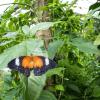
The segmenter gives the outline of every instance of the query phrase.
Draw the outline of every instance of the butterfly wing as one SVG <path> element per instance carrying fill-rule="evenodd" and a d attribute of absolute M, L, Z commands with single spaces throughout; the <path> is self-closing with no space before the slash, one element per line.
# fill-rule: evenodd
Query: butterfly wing
<path fill-rule="evenodd" d="M 13 70 L 18 70 L 18 68 L 22 65 L 20 64 L 23 58 L 24 57 L 18 57 L 20 58 L 16 58 L 12 60 L 8 63 L 8 67 Z"/>
<path fill-rule="evenodd" d="M 50 69 L 55 68 L 56 64 L 53 60 L 47 58 L 42 56 L 38 56 L 42 59 L 43 63 L 43 66 L 40 68 L 36 67 L 38 68 L 34 67 L 34 74 L 35 76 L 39 76 L 43 74 L 49 70 Z"/>
<path fill-rule="evenodd" d="M 50 69 L 54 68 L 56 65 L 56 63 L 52 60 L 42 56 L 33 56 L 35 57 L 27 56 L 23 56 L 16 58 L 12 60 L 8 63 L 8 67 L 13 70 L 19 71 L 21 73 L 25 74 L 27 76 L 31 75 L 30 74 L 30 70 L 34 68 L 34 75 L 39 76 L 43 74 Z"/>
<path fill-rule="evenodd" d="M 8 63 L 8 67 L 12 70 L 15 70 L 20 72 L 21 73 L 25 74 L 27 76 L 31 75 L 30 74 L 30 69 L 28 68 L 23 68 L 22 65 L 22 61 L 24 57 L 25 56 L 21 56 L 21 57 L 16 58 L 12 60 Z"/>

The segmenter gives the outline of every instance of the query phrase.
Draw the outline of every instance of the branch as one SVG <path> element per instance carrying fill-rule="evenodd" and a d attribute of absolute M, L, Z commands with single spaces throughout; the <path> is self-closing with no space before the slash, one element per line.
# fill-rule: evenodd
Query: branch
<path fill-rule="evenodd" d="M 13 4 L 14 6 L 16 4 L 21 5 L 25 5 L 31 7 L 29 4 L 23 3 L 9 3 L 5 4 L 0 4 L 0 6 L 9 5 Z"/>

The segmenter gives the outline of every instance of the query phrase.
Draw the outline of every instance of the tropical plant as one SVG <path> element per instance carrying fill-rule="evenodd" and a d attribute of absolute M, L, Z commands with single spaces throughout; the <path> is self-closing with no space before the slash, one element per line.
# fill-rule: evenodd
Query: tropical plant
<path fill-rule="evenodd" d="M 2 16 L 1 14 L 0 25 L 0 67 L 1 71 L 0 78 L 0 99 L 3 100 L 99 100 L 100 98 L 100 75 L 99 77 L 100 71 L 100 65 L 99 50 L 98 50 L 100 43 L 99 36 L 97 37 L 100 31 L 95 31 L 95 21 L 91 14 L 83 15 L 77 14 L 73 12 L 74 5 L 78 0 L 74 0 L 70 5 L 68 2 L 64 3 L 60 2 L 60 0 L 31 0 L 33 1 L 27 0 L 15 0 L 9 8 L 8 7 Z M 48 71 L 42 76 L 34 76 L 33 71 L 30 77 L 28 78 L 21 74 L 15 71 L 6 71 L 7 66 L 8 62 L 17 57 L 26 55 L 30 55 L 32 54 L 37 55 L 41 55 L 47 57 L 47 56 L 52 59 L 57 63 L 57 67 Z M 90 9 L 94 9 L 92 6 Z"/>

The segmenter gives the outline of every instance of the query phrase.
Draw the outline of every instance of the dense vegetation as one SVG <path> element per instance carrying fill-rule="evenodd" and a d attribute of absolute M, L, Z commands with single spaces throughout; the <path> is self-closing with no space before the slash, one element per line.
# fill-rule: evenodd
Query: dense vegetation
<path fill-rule="evenodd" d="M 60 0 L 44 0 L 46 1 L 41 0 L 15 0 L 11 5 L 4 13 L 0 18 L 0 100 L 100 100 L 100 50 L 99 52 L 100 46 L 100 3 L 98 2 L 90 6 L 88 15 L 81 15 L 73 12 L 74 5 L 78 0 L 74 0 L 70 5 L 68 2 L 64 3 L 60 2 Z M 6 69 L 8 62 L 16 57 L 27 55 L 32 55 L 30 54 L 38 55 L 47 56 L 52 59 L 57 63 L 57 67 L 48 71 L 44 75 L 40 76 L 34 76 L 32 72 L 30 78 L 28 78 L 21 74 L 17 72 L 13 71 L 6 71 Z M 37 36 L 38 32 L 40 32 L 43 34 Z M 44 30 L 47 32 L 43 35 Z M 41 1 L 44 5 L 41 6 Z M 49 36 L 45 35 L 49 33 Z"/>

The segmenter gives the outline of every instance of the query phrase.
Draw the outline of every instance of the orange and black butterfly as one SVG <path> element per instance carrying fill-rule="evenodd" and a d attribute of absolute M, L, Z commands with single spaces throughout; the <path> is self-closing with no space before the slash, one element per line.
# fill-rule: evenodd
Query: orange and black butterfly
<path fill-rule="evenodd" d="M 46 57 L 40 56 L 22 56 L 17 58 L 16 58 L 12 60 L 8 63 L 8 67 L 13 70 L 19 71 L 21 73 L 25 74 L 27 77 L 30 76 L 30 71 L 33 70 L 34 71 L 34 75 L 37 76 L 39 76 L 43 74 L 50 69 L 54 68 L 56 65 L 56 63 L 52 60 Z"/>

